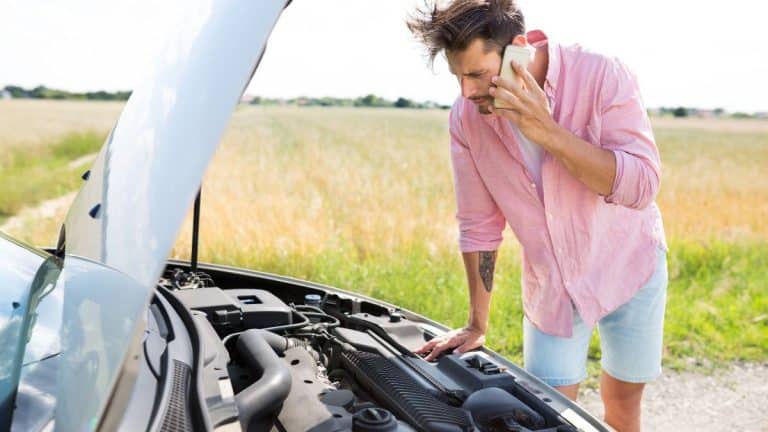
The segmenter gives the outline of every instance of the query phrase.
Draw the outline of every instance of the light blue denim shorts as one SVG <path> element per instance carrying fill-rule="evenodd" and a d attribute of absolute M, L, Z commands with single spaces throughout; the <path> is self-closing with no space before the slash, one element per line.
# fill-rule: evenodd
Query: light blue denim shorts
<path fill-rule="evenodd" d="M 663 327 L 668 279 L 666 252 L 659 247 L 656 270 L 646 284 L 626 303 L 600 320 L 597 325 L 600 337 L 602 369 L 611 376 L 624 382 L 641 383 L 652 381 L 660 375 L 663 337 Z M 554 336 L 541 332 L 524 317 L 523 321 L 524 341 L 524 368 L 551 386 L 563 386 L 579 383 L 587 377 L 586 365 L 589 343 L 593 330 L 584 323 L 578 313 L 574 311 L 573 333 L 571 338 Z"/>

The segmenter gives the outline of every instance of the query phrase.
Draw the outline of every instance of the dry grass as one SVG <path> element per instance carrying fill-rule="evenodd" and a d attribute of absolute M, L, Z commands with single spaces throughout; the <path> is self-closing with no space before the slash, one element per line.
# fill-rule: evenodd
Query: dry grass
<path fill-rule="evenodd" d="M 222 146 L 206 176 L 203 202 L 204 220 L 202 235 L 206 239 L 203 254 L 210 258 L 225 258 L 238 249 L 258 254 L 299 255 L 316 254 L 345 244 L 363 259 L 373 253 L 387 253 L 412 246 L 417 242 L 435 250 L 453 247 L 456 228 L 453 219 L 452 183 L 445 138 L 445 112 L 415 112 L 394 110 L 261 108 L 245 107 L 236 112 Z M 187 237 L 182 237 L 177 249 L 182 254 L 187 248 Z M 227 239 L 236 239 L 236 247 Z"/>
<path fill-rule="evenodd" d="M 724 131 L 657 126 L 655 131 L 662 154 L 663 172 L 662 188 L 658 200 L 664 216 L 668 237 L 700 241 L 716 239 L 725 241 L 738 240 L 753 240 L 768 241 L 768 176 L 765 171 L 768 166 L 768 127 L 762 132 L 754 131 L 754 124 L 759 122 L 744 121 L 745 131 L 732 130 Z M 689 119 L 681 125 L 691 124 Z M 727 125 L 732 126 L 734 121 L 728 121 Z"/>
<path fill-rule="evenodd" d="M 51 100 L 0 100 L 0 151 L 3 156 L 9 155 L 11 151 L 26 148 L 49 145 L 54 141 L 68 134 L 95 131 L 106 135 L 115 122 L 123 106 L 122 102 L 57 101 Z M 5 159 L 0 155 L 0 167 Z"/>
<path fill-rule="evenodd" d="M 269 108 L 243 107 L 236 112 L 222 145 L 206 177 L 203 220 L 204 258 L 226 259 L 236 250 L 248 250 L 251 254 L 311 255 L 343 245 L 352 245 L 359 257 L 422 245 L 431 250 L 455 249 L 456 230 L 452 183 L 447 144 L 446 111 Z M 715 128 L 719 121 L 658 119 L 655 130 L 662 155 L 664 176 L 659 200 L 669 238 L 696 241 L 768 240 L 768 175 L 763 174 L 768 162 L 768 122 L 721 120 L 723 131 Z M 183 256 L 188 249 L 188 236 L 182 235 L 175 254 Z"/>
<path fill-rule="evenodd" d="M 235 113 L 218 152 L 205 178 L 202 259 L 225 261 L 234 254 L 241 257 L 253 254 L 315 255 L 342 245 L 352 248 L 359 258 L 419 245 L 433 251 L 455 250 L 456 229 L 446 130 L 447 111 L 431 111 L 257 107 L 240 107 Z M 763 167 L 768 166 L 768 121 L 679 119 L 662 118 L 653 120 L 663 162 L 663 182 L 659 200 L 669 238 L 702 242 L 744 240 L 768 242 L 768 178 Z M 122 103 L 23 101 L 0 101 L 0 147 L 6 160 L 16 149 L 41 146 L 72 131 L 90 130 L 105 134 L 115 121 Z M 188 249 L 189 235 L 181 235 L 174 254 L 182 257 Z M 25 235 L 38 240 L 48 235 L 43 231 Z M 182 231 L 189 232 L 189 220 Z"/>

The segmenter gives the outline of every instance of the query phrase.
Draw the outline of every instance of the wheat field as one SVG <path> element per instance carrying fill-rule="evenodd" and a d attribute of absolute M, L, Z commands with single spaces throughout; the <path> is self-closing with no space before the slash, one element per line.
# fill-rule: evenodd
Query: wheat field
<path fill-rule="evenodd" d="M 0 100 L 0 150 L 3 156 L 10 156 L 15 149 L 37 150 L 45 146 L 67 134 L 88 131 L 95 131 L 106 134 L 113 125 L 123 107 L 123 103 L 115 102 L 34 100 Z M 7 160 L 3 158 L 0 163 Z"/>
<path fill-rule="evenodd" d="M 242 239 L 253 239 L 242 246 L 276 248 L 281 251 L 306 253 L 321 250 L 339 240 L 351 243 L 360 254 L 420 244 L 438 248 L 454 248 L 456 232 L 452 181 L 448 151 L 447 111 L 434 111 L 244 107 L 237 111 L 206 177 L 205 188 L 211 191 L 204 207 L 220 220 L 206 227 L 211 240 L 228 235 L 227 229 L 243 230 Z M 713 121 L 660 119 L 655 131 L 663 160 L 662 189 L 658 198 L 669 237 L 699 241 L 724 240 L 768 241 L 768 227 L 768 122 L 725 120 L 723 130 L 712 128 Z M 259 216 L 244 224 L 243 214 Z"/>
<path fill-rule="evenodd" d="M 466 318 L 466 288 L 457 243 L 453 190 L 448 148 L 447 111 L 425 110 L 240 106 L 236 109 L 221 144 L 204 178 L 200 259 L 295 276 L 379 297 L 432 317 L 449 325 L 460 325 Z M 768 356 L 768 274 L 768 174 L 768 122 L 749 120 L 714 120 L 653 118 L 655 135 L 662 155 L 662 187 L 658 198 L 670 246 L 670 289 L 667 317 L 667 363 L 680 366 L 686 357 L 708 358 L 717 362 L 739 359 L 764 361 Z M 0 146 L 5 156 L 29 148 L 39 148 L 73 131 L 90 131 L 103 137 L 116 119 L 121 104 L 54 102 L 0 101 Z M 499 256 L 489 344 L 516 359 L 520 359 L 519 250 L 509 229 Z M 35 211 L 36 203 L 20 211 L 9 233 L 35 244 L 53 244 L 67 200 L 48 212 Z M 191 218 L 182 227 L 172 256 L 189 258 Z"/>

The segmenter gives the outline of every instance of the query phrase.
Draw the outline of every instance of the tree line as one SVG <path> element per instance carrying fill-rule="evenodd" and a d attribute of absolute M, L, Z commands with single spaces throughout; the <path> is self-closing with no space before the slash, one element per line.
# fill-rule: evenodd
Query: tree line
<path fill-rule="evenodd" d="M 248 103 L 255 105 L 286 105 L 309 106 L 321 106 L 326 107 L 330 106 L 353 107 L 383 107 L 404 108 L 427 109 L 449 109 L 451 105 L 443 105 L 432 101 L 418 102 L 404 97 L 400 97 L 393 101 L 373 94 L 370 94 L 356 98 L 314 97 L 280 98 L 268 98 L 256 96 L 248 100 Z"/>
<path fill-rule="evenodd" d="M 687 107 L 679 106 L 677 107 L 663 107 L 656 109 L 650 109 L 649 112 L 651 115 L 664 116 L 670 116 L 679 118 L 692 117 L 725 118 L 739 118 L 743 119 L 748 118 L 768 118 L 768 113 L 762 112 L 755 113 L 737 112 L 728 112 L 722 108 L 717 108 L 709 110 L 692 107 Z"/>
<path fill-rule="evenodd" d="M 246 102 L 257 105 L 286 105 L 309 106 L 335 106 L 368 107 L 423 108 L 423 109 L 434 108 L 449 109 L 450 105 L 441 105 L 434 102 L 417 102 L 407 98 L 401 97 L 393 101 L 373 94 L 369 94 L 356 98 L 315 97 L 279 98 L 266 98 L 257 96 L 252 98 L 247 98 Z M 130 96 L 132 91 L 125 91 L 109 92 L 105 91 L 73 92 L 40 86 L 29 89 L 14 85 L 8 85 L 3 88 L 6 97 L 17 99 L 40 99 L 126 101 Z"/>
<path fill-rule="evenodd" d="M 131 93 L 130 91 L 121 91 L 113 92 L 101 91 L 79 92 L 73 92 L 49 88 L 41 85 L 31 89 L 26 89 L 22 87 L 13 85 L 7 85 L 2 90 L 12 98 L 29 99 L 45 99 L 68 100 L 94 100 L 117 101 L 124 101 L 128 99 Z"/>
<path fill-rule="evenodd" d="M 271 98 L 257 96 L 244 98 L 243 102 L 255 105 L 284 105 L 328 107 L 332 106 L 351 107 L 382 107 L 424 109 L 450 109 L 450 105 L 439 104 L 431 101 L 419 102 L 403 97 L 391 100 L 372 94 L 353 98 L 321 97 Z M 2 90 L 0 99 L 10 97 L 16 99 L 39 99 L 125 101 L 130 97 L 132 91 L 123 91 L 109 92 L 105 91 L 73 92 L 40 86 L 29 89 L 14 85 L 7 85 Z M 768 118 L 768 113 L 764 112 L 757 113 L 727 112 L 721 108 L 706 110 L 693 107 L 678 106 L 649 109 L 649 114 L 653 116 L 698 117 L 764 118 Z"/>

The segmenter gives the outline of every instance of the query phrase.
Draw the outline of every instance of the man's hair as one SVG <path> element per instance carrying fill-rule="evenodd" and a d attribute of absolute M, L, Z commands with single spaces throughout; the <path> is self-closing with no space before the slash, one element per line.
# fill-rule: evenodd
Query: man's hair
<path fill-rule="evenodd" d="M 416 38 L 426 46 L 430 66 L 441 51 L 462 51 L 476 38 L 484 38 L 486 51 L 496 49 L 500 54 L 503 49 L 515 36 L 525 33 L 524 17 L 514 0 L 454 0 L 445 5 L 440 5 L 438 1 L 425 0 L 423 7 L 417 9 L 406 21 L 406 25 Z"/>

